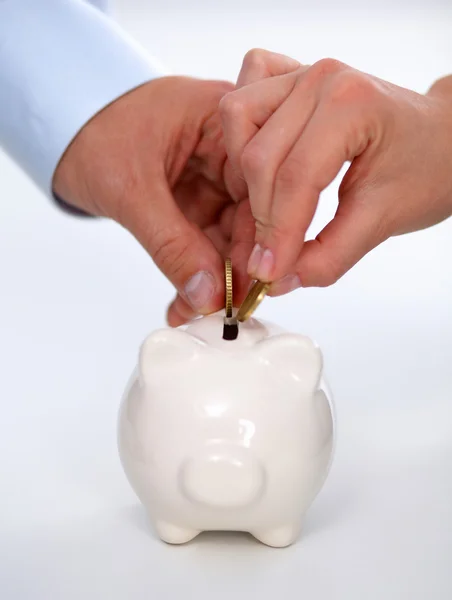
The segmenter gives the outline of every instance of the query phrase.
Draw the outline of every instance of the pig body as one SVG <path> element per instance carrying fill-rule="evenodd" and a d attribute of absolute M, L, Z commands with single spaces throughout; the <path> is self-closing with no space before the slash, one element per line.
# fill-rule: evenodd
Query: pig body
<path fill-rule="evenodd" d="M 320 489 L 327 475 L 333 451 L 333 418 L 330 398 L 322 377 L 322 359 L 319 349 L 306 337 L 285 332 L 271 324 L 253 319 L 241 324 L 238 338 L 233 341 L 222 340 L 223 322 L 221 313 L 197 319 L 178 329 L 163 329 L 150 335 L 141 348 L 139 365 L 125 392 L 120 412 L 118 434 L 120 457 L 129 482 L 146 508 L 159 536 L 168 543 L 185 543 L 205 530 L 224 530 L 247 531 L 265 544 L 278 547 L 287 546 L 297 539 L 307 509 Z"/>

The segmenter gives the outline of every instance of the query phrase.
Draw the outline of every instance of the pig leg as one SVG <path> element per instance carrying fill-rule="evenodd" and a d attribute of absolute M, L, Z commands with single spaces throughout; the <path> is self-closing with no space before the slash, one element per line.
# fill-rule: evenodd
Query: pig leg
<path fill-rule="evenodd" d="M 301 527 L 292 525 L 287 525 L 272 529 L 270 529 L 265 531 L 251 532 L 254 537 L 266 545 L 279 548 L 288 546 L 295 542 L 299 535 Z"/>
<path fill-rule="evenodd" d="M 179 527 L 170 523 L 162 521 L 158 521 L 155 526 L 158 536 L 164 541 L 170 544 L 182 544 L 190 541 L 197 536 L 201 532 L 193 529 Z"/>

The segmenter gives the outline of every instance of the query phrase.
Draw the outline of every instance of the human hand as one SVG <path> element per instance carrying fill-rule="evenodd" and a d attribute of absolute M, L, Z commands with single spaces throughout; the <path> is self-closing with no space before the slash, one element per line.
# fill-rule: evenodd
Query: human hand
<path fill-rule="evenodd" d="M 452 77 L 441 80 L 424 96 L 358 71 L 337 61 L 325 59 L 311 66 L 302 65 L 284 56 L 256 49 L 246 55 L 237 85 L 238 89 L 227 94 L 220 103 L 228 155 L 237 174 L 245 180 L 256 225 L 256 245 L 248 265 L 249 275 L 264 281 L 272 281 L 271 294 L 278 295 L 300 286 L 326 286 L 335 282 L 368 252 L 389 237 L 428 227 L 452 215 Z M 320 192 L 329 185 L 348 160 L 350 166 L 339 188 L 339 203 L 335 217 L 314 240 L 305 242 L 305 235 L 316 210 Z"/>
<path fill-rule="evenodd" d="M 226 82 L 206 81 L 180 77 L 165 77 L 150 82 L 126 94 L 101 111 L 83 128 L 70 145 L 57 167 L 54 178 L 54 190 L 64 201 L 91 214 L 112 218 L 130 231 L 151 255 L 157 265 L 176 287 L 179 295 L 169 308 L 167 317 L 170 325 L 178 326 L 198 313 L 210 313 L 224 306 L 224 256 L 233 258 L 235 277 L 235 301 L 239 302 L 244 297 L 249 280 L 245 269 L 254 239 L 254 224 L 248 204 L 235 188 L 236 183 L 226 156 L 218 107 L 220 98 L 234 87 Z"/>

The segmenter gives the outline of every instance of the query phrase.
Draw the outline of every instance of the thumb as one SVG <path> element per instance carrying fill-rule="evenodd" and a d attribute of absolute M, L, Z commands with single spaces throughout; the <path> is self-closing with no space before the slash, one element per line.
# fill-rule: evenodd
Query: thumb
<path fill-rule="evenodd" d="M 389 237 L 388 221 L 383 212 L 376 209 L 377 203 L 368 198 L 364 203 L 362 198 L 355 197 L 348 202 L 340 203 L 336 214 L 332 221 L 325 227 L 315 239 L 305 243 L 298 259 L 296 269 L 300 283 L 305 287 L 313 286 L 320 287 L 325 287 L 333 284 L 369 252 Z"/>
<path fill-rule="evenodd" d="M 219 310 L 224 302 L 224 266 L 221 257 L 210 240 L 202 232 L 197 225 L 188 221 L 175 202 L 165 177 L 163 176 L 156 181 L 151 190 L 152 203 L 148 201 L 149 196 L 140 198 L 129 204 L 128 214 L 122 219 L 122 223 L 137 239 L 149 253 L 160 270 L 173 284 L 180 295 L 197 313 L 206 314 Z"/>
<path fill-rule="evenodd" d="M 191 306 L 187 304 L 183 298 L 178 294 L 170 304 L 167 310 L 166 319 L 167 322 L 170 327 L 178 327 L 184 324 L 195 317 L 196 315 Z"/>

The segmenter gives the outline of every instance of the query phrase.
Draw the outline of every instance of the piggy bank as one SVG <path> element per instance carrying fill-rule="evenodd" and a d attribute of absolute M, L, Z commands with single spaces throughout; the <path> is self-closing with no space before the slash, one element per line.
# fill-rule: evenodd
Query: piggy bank
<path fill-rule="evenodd" d="M 288 546 L 298 538 L 306 511 L 323 484 L 329 470 L 333 447 L 333 421 L 331 401 L 322 374 L 322 353 L 308 337 L 286 332 L 275 325 L 252 318 L 240 325 L 236 340 L 223 340 L 223 315 L 218 313 L 196 319 L 177 329 L 162 329 L 151 334 L 142 345 L 137 369 L 131 379 L 124 395 L 119 416 L 118 435 L 120 458 L 128 480 L 146 509 L 159 537 L 166 542 L 176 544 L 187 542 L 205 530 L 246 531 L 265 544 L 275 547 Z"/>

